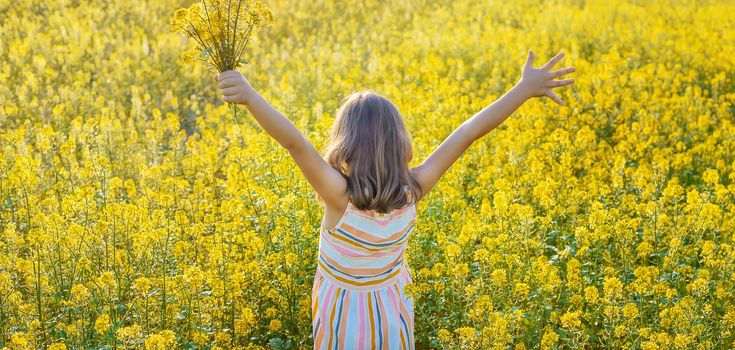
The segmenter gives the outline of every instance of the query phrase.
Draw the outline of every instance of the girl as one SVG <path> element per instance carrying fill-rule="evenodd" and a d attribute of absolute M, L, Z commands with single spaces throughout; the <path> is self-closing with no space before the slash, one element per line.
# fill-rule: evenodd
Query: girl
<path fill-rule="evenodd" d="M 291 122 L 259 95 L 239 72 L 231 70 L 214 75 L 225 101 L 245 105 L 258 123 L 288 151 L 324 204 L 324 215 L 320 229 L 319 252 L 312 293 L 312 324 L 315 349 L 414 349 L 414 301 L 404 294 L 404 286 L 411 281 L 411 274 L 404 257 L 407 241 L 416 221 L 416 203 L 428 193 L 439 179 L 472 143 L 496 127 L 529 98 L 546 96 L 563 106 L 561 99 L 551 89 L 570 84 L 574 79 L 554 80 L 576 70 L 572 67 L 551 72 L 551 68 L 564 56 L 562 51 L 540 68 L 533 68 L 534 53 L 530 49 L 519 81 L 500 98 L 457 127 L 423 163 L 413 168 L 407 167 L 413 155 L 411 140 L 397 107 L 384 97 L 371 92 L 358 92 L 347 97 L 338 111 L 330 136 L 330 141 L 324 159 Z"/>

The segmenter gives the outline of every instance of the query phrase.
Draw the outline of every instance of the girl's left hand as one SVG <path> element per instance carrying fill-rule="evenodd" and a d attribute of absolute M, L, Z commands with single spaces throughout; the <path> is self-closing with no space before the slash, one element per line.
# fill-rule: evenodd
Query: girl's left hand
<path fill-rule="evenodd" d="M 575 71 L 575 67 L 570 67 L 552 72 L 549 70 L 565 55 L 561 51 L 543 66 L 537 69 L 533 67 L 534 52 L 529 50 L 527 60 L 523 67 L 521 80 L 518 83 L 526 94 L 531 97 L 547 96 L 562 106 L 563 104 L 562 100 L 552 91 L 552 88 L 568 85 L 574 82 L 574 79 L 554 80 L 554 79 Z"/>

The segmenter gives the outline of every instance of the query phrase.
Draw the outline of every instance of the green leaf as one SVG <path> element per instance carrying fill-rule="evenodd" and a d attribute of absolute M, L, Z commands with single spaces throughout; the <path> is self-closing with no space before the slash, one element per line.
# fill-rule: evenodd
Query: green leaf
<path fill-rule="evenodd" d="M 269 345 L 275 349 L 283 349 L 283 340 L 279 338 L 274 338 L 270 340 Z"/>

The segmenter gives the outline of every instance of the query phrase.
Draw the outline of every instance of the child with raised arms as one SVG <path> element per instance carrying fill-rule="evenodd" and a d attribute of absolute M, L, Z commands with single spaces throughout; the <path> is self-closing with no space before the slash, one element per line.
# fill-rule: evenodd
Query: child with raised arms
<path fill-rule="evenodd" d="M 320 155 L 293 123 L 272 106 L 254 89 L 240 72 L 229 70 L 214 76 L 225 101 L 244 105 L 261 126 L 287 150 L 316 192 L 325 209 L 320 228 L 319 251 L 312 293 L 312 324 L 315 349 L 414 349 L 414 305 L 404 292 L 405 285 L 411 282 L 411 273 L 404 257 L 408 239 L 416 223 L 416 205 L 434 186 L 440 178 L 471 144 L 498 126 L 529 98 L 547 96 L 559 104 L 564 104 L 551 89 L 573 83 L 573 79 L 554 80 L 574 71 L 573 67 L 552 71 L 552 67 L 564 56 L 562 51 L 540 68 L 533 68 L 534 53 L 530 49 L 520 77 L 514 86 L 501 97 L 462 123 L 419 166 L 408 168 L 414 152 L 410 135 L 396 106 L 386 98 L 373 92 L 355 92 L 347 97 L 338 110 L 324 157 Z"/>

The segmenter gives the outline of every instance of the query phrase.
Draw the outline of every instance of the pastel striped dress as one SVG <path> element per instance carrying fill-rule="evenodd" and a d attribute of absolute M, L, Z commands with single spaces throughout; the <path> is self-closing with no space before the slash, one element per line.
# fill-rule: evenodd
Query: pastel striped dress
<path fill-rule="evenodd" d="M 414 301 L 405 295 L 404 286 L 412 281 L 410 270 L 404 257 L 408 239 L 416 221 L 416 207 L 414 203 L 385 214 L 377 213 L 371 210 L 360 210 L 348 201 L 347 209 L 335 227 L 328 230 L 321 225 L 320 232 L 318 262 L 312 292 L 312 318 L 314 349 L 414 349 Z"/>

